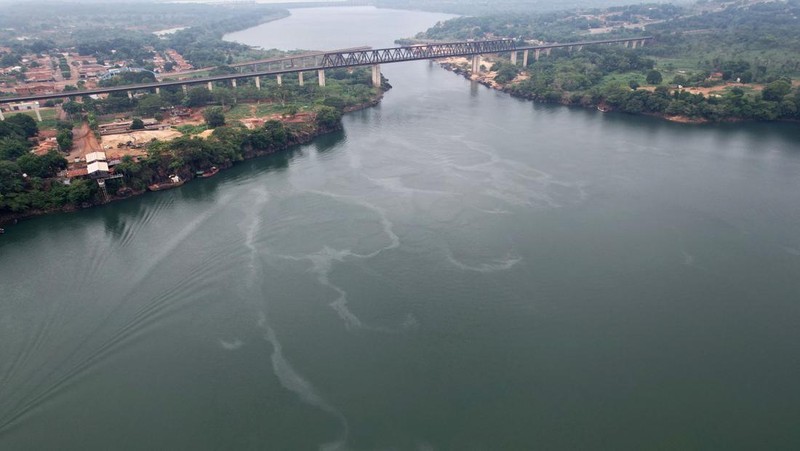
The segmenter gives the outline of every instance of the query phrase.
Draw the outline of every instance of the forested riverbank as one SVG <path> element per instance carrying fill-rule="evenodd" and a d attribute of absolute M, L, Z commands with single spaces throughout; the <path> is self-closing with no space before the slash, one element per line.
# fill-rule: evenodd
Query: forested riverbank
<path fill-rule="evenodd" d="M 235 119 L 226 119 L 224 108 L 219 106 L 206 108 L 206 124 L 198 130 L 213 129 L 209 136 L 199 137 L 190 129 L 186 135 L 167 141 L 154 140 L 146 145 L 146 154 L 142 156 L 125 156 L 111 170 L 122 178 L 106 180 L 104 190 L 93 180 L 82 178 L 66 179 L 63 171 L 67 166 L 65 155 L 55 149 L 41 156 L 30 152 L 31 141 L 39 132 L 35 122 L 27 115 L 17 114 L 0 123 L 0 224 L 16 221 L 23 218 L 61 211 L 74 211 L 145 193 L 150 184 L 168 181 L 174 175 L 184 182 L 194 179 L 198 173 L 214 168 L 226 169 L 241 161 L 270 154 L 312 141 L 316 137 L 341 129 L 342 114 L 377 105 L 389 85 L 385 83 L 383 88 L 357 90 L 358 94 L 346 96 L 347 86 L 359 85 L 362 73 L 358 71 L 351 74 L 340 73 L 340 79 L 332 78 L 325 90 L 314 87 L 287 86 L 280 94 L 284 105 L 277 110 L 285 112 L 277 116 L 273 114 L 258 127 L 249 127 Z M 301 102 L 315 104 L 313 108 L 299 112 Z M 78 111 L 78 122 L 92 112 Z M 209 95 L 205 102 L 213 102 L 215 97 Z"/>
<path fill-rule="evenodd" d="M 657 4 L 614 7 L 603 10 L 579 10 L 542 14 L 499 14 L 460 18 L 441 23 L 418 35 L 415 39 L 480 39 L 506 37 L 528 45 L 544 42 L 565 42 L 651 35 L 655 38 L 643 48 L 588 46 L 571 52 L 564 49 L 556 49 L 536 60 L 532 56 L 525 67 L 511 64 L 507 57 L 502 56 L 487 64 L 482 73 L 469 76 L 515 96 L 545 103 L 554 103 L 657 116 L 685 122 L 756 121 L 800 121 L 800 90 L 798 86 L 800 30 L 795 23 L 800 10 L 798 2 L 742 2 L 707 1 L 687 6 Z M 467 67 L 450 64 L 451 69 L 464 73 Z"/>

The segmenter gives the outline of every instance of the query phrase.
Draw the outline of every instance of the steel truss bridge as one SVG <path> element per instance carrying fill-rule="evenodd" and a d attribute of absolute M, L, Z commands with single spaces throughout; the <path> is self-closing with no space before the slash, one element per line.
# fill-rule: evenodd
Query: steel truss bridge
<path fill-rule="evenodd" d="M 53 99 L 64 99 L 85 96 L 124 92 L 131 93 L 142 90 L 157 91 L 161 88 L 206 84 L 212 90 L 214 82 L 229 81 L 236 87 L 236 79 L 256 78 L 256 86 L 260 88 L 260 76 L 279 76 L 287 74 L 298 73 L 302 84 L 302 72 L 319 71 L 319 84 L 324 85 L 324 71 L 328 69 L 347 68 L 365 66 L 373 66 L 373 84 L 380 85 L 380 64 L 394 63 L 421 60 L 431 60 L 440 58 L 473 56 L 473 72 L 482 54 L 510 54 L 512 62 L 516 64 L 518 52 L 524 52 L 524 65 L 527 65 L 528 52 L 533 52 L 537 61 L 541 53 L 548 54 L 553 49 L 581 50 L 584 46 L 621 44 L 635 48 L 653 40 L 653 37 L 626 38 L 538 45 L 534 46 L 520 45 L 510 39 L 421 44 L 390 48 L 374 49 L 363 47 L 326 52 L 318 52 L 236 64 L 241 70 L 250 66 L 251 71 L 229 74 L 177 80 L 166 80 L 142 84 L 108 87 L 77 91 L 0 98 L 0 103 L 32 102 Z"/>

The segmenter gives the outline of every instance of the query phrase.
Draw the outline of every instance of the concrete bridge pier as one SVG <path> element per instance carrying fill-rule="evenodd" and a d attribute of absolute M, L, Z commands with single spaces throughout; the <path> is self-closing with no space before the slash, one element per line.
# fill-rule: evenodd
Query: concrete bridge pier
<path fill-rule="evenodd" d="M 5 120 L 5 118 L 3 114 L 2 109 L 0 109 L 0 121 Z"/>
<path fill-rule="evenodd" d="M 580 51 L 578 52 L 582 51 L 583 47 L 583 45 L 581 45 L 577 47 L 577 51 Z"/>
<path fill-rule="evenodd" d="M 133 96 L 132 91 L 127 91 L 128 98 L 131 100 L 133 99 Z"/>
<path fill-rule="evenodd" d="M 188 86 L 184 84 L 185 85 L 181 85 L 183 93 L 184 93 L 184 95 L 188 93 Z"/>
<path fill-rule="evenodd" d="M 471 70 L 472 74 L 478 74 L 480 71 L 481 56 L 479 55 L 474 55 L 472 61 L 472 66 Z"/>
<path fill-rule="evenodd" d="M 640 47 L 644 47 L 646 40 L 641 40 L 640 42 L 639 40 L 639 45 Z"/>
<path fill-rule="evenodd" d="M 541 53 L 540 49 L 535 49 L 534 52 L 534 61 L 539 61 L 540 57 L 540 53 Z"/>
<path fill-rule="evenodd" d="M 545 51 L 546 56 L 550 56 L 552 51 L 552 48 L 547 48 Z"/>
<path fill-rule="evenodd" d="M 529 54 L 529 50 L 524 50 L 523 55 L 523 67 L 527 67 L 528 65 Z"/>
<path fill-rule="evenodd" d="M 318 82 L 320 87 L 325 87 L 326 85 L 325 71 L 321 69 L 322 70 L 318 70 Z"/>
<path fill-rule="evenodd" d="M 373 65 L 372 68 L 372 81 L 373 87 L 381 87 L 382 84 L 381 75 L 380 65 Z"/>
<path fill-rule="evenodd" d="M 234 89 L 237 88 L 237 80 L 235 79 L 231 79 L 232 85 L 232 86 Z"/>
<path fill-rule="evenodd" d="M 34 107 L 35 114 L 38 121 L 38 122 L 42 122 L 42 117 L 40 112 L 39 103 L 40 102 L 35 102 Z M 1 112 L 0 115 L 2 114 Z"/>
<path fill-rule="evenodd" d="M 511 64 L 516 65 L 517 65 L 517 51 L 512 51 L 510 54 L 510 56 Z"/>
<path fill-rule="evenodd" d="M 260 90 L 261 88 L 261 86 L 260 77 L 256 76 L 255 79 L 255 84 L 257 89 Z"/>
<path fill-rule="evenodd" d="M 156 87 L 155 89 L 155 93 L 156 95 L 160 95 L 160 87 Z"/>
<path fill-rule="evenodd" d="M 208 82 L 207 84 L 207 88 L 209 91 L 213 91 L 213 84 L 212 82 Z"/>
<path fill-rule="evenodd" d="M 638 41 L 632 41 L 631 43 L 632 49 L 636 49 L 637 47 Z"/>
<path fill-rule="evenodd" d="M 627 48 L 629 47 L 630 43 L 630 41 L 625 41 L 624 43 L 624 47 Z"/>
<path fill-rule="evenodd" d="M 304 83 L 303 72 L 298 72 L 298 80 L 299 86 L 304 86 Z"/>
<path fill-rule="evenodd" d="M 282 75 L 278 74 L 280 75 L 277 75 L 277 83 L 280 87 L 282 84 Z"/>

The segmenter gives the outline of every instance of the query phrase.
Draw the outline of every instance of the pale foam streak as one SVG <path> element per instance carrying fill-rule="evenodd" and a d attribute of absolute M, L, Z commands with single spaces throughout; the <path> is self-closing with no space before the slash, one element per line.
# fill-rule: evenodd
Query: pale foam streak
<path fill-rule="evenodd" d="M 250 226 L 244 231 L 245 235 L 245 240 L 244 244 L 250 251 L 250 260 L 249 265 L 251 274 L 250 281 L 251 284 L 255 280 L 256 262 L 258 251 L 255 245 L 256 235 L 262 224 L 261 213 L 263 206 L 271 200 L 269 192 L 263 189 L 255 189 L 251 191 L 255 197 L 251 208 L 247 209 L 246 217 L 250 220 Z"/>
<path fill-rule="evenodd" d="M 267 321 L 266 313 L 262 310 L 259 314 L 257 325 L 264 331 L 263 338 L 271 344 L 273 350 L 270 359 L 273 372 L 279 382 L 285 389 L 294 393 L 305 403 L 315 407 L 336 417 L 342 427 L 342 432 L 339 438 L 332 442 L 321 444 L 319 448 L 326 451 L 334 451 L 344 449 L 349 435 L 349 426 L 345 416 L 325 400 L 322 396 L 318 394 L 314 386 L 295 370 L 283 354 L 282 346 L 276 334 Z M 264 190 L 254 190 L 255 200 L 252 208 L 248 209 L 250 224 L 244 231 L 245 235 L 244 245 L 250 250 L 250 273 L 247 278 L 246 285 L 252 289 L 257 285 L 259 266 L 259 250 L 256 244 L 256 238 L 262 224 L 261 218 L 263 207 L 270 199 L 269 193 Z M 244 343 L 237 339 L 232 342 L 220 340 L 220 344 L 224 349 L 232 351 L 241 347 Z M 263 288 L 259 284 L 257 292 L 264 298 Z"/>
<path fill-rule="evenodd" d="M 245 343 L 238 339 L 231 340 L 233 341 L 228 341 L 220 339 L 219 343 L 222 348 L 229 351 L 239 350 Z"/>
<path fill-rule="evenodd" d="M 476 265 L 469 265 L 455 259 L 451 252 L 447 251 L 447 260 L 453 265 L 463 270 L 484 273 L 490 273 L 509 270 L 519 263 L 523 259 L 520 257 L 514 256 L 510 253 L 501 259 L 496 259 L 489 262 Z"/>
<path fill-rule="evenodd" d="M 274 374 L 284 388 L 296 394 L 303 402 L 335 416 L 340 422 L 343 428 L 342 435 L 336 441 L 320 445 L 320 450 L 336 450 L 343 449 L 346 443 L 349 432 L 349 426 L 343 415 L 326 401 L 316 390 L 313 385 L 300 375 L 292 366 L 283 354 L 281 344 L 272 328 L 267 323 L 266 316 L 262 311 L 257 325 L 265 331 L 264 338 L 274 347 L 270 358 Z"/>
<path fill-rule="evenodd" d="M 348 255 L 356 258 L 367 259 L 375 257 L 384 252 L 398 248 L 400 245 L 400 240 L 394 231 L 394 225 L 389 219 L 386 211 L 382 208 L 354 196 L 342 195 L 328 192 L 313 190 L 309 190 L 305 193 L 309 193 L 332 198 L 341 201 L 344 199 L 346 203 L 355 204 L 374 212 L 378 215 L 384 234 L 389 238 L 390 244 L 369 254 L 362 254 L 350 253 Z"/>
<path fill-rule="evenodd" d="M 418 193 L 425 194 L 431 194 L 449 196 L 453 196 L 458 195 L 458 193 L 447 191 L 421 189 L 408 187 L 403 184 L 401 178 L 399 177 L 373 178 L 365 176 L 366 179 L 372 183 L 383 188 L 388 191 L 396 193 L 409 195 Z"/>
<path fill-rule="evenodd" d="M 689 266 L 693 266 L 695 261 L 695 257 L 686 251 L 685 250 L 681 250 L 681 252 L 683 256 L 683 261 L 684 265 Z"/>
<path fill-rule="evenodd" d="M 355 253 L 348 249 L 340 250 L 325 246 L 318 252 L 301 256 L 283 255 L 277 257 L 294 261 L 308 261 L 312 264 L 309 271 L 317 275 L 317 279 L 321 285 L 326 286 L 336 292 L 337 296 L 329 305 L 342 320 L 348 330 L 363 329 L 378 332 L 393 333 L 393 330 L 385 327 L 367 325 L 362 321 L 349 309 L 347 291 L 331 282 L 329 275 L 334 263 L 354 259 L 364 260 L 376 257 L 382 253 L 400 247 L 400 237 L 393 231 L 394 226 L 383 209 L 375 205 L 355 197 L 314 190 L 309 190 L 304 192 L 332 198 L 338 201 L 358 205 L 376 213 L 382 226 L 383 232 L 390 242 L 385 246 L 381 247 L 372 252 L 364 254 Z"/>
<path fill-rule="evenodd" d="M 487 158 L 487 160 L 479 163 L 465 165 L 461 165 L 448 162 L 444 163 L 444 171 L 452 175 L 461 176 L 457 171 L 482 175 L 484 179 L 477 182 L 485 185 L 484 194 L 512 205 L 534 207 L 545 205 L 552 208 L 558 208 L 562 205 L 553 198 L 552 188 L 563 188 L 575 190 L 579 201 L 584 201 L 587 197 L 584 185 L 580 183 L 570 183 L 558 180 L 550 174 L 520 162 L 507 159 L 500 157 L 487 146 L 467 140 L 460 136 L 450 136 L 452 140 L 460 143 L 461 147 L 468 149 Z M 540 185 L 538 189 L 530 184 Z"/>

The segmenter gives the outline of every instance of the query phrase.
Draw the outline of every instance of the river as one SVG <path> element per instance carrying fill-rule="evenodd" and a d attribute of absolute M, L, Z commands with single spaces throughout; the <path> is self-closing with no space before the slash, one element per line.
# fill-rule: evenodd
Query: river
<path fill-rule="evenodd" d="M 681 125 L 654 119 L 525 102 L 471 83 L 424 61 L 382 67 L 393 87 L 379 106 L 345 116 L 344 130 L 278 155 L 247 161 L 211 179 L 101 207 L 33 219 L 7 229 L 0 246 L 0 450 L 205 449 L 797 449 L 800 445 L 800 196 L 800 131 L 790 124 Z M 447 16 L 418 12 L 331 8 L 295 10 L 292 17 L 231 35 L 231 39 L 266 47 L 326 49 L 362 45 L 382 46 L 426 28 Z"/>

